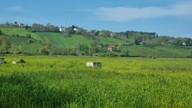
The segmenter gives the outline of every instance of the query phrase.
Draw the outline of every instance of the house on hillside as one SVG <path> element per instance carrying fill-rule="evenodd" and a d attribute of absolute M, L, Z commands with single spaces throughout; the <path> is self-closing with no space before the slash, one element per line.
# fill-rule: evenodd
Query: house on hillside
<path fill-rule="evenodd" d="M 4 64 L 4 58 L 0 58 L 0 64 Z"/>
<path fill-rule="evenodd" d="M 73 30 L 77 32 L 81 30 L 81 29 L 77 27 L 76 26 Z"/>
<path fill-rule="evenodd" d="M 187 47 L 187 46 L 186 42 L 182 42 L 182 47 Z"/>
<path fill-rule="evenodd" d="M 81 28 L 78 27 L 73 25 L 72 27 L 62 27 L 62 25 L 59 29 L 60 32 L 73 31 L 77 32 L 81 31 Z"/>
<path fill-rule="evenodd" d="M 113 51 L 115 48 L 115 46 L 113 45 L 108 45 L 107 48 L 108 51 Z"/>
<path fill-rule="evenodd" d="M 67 30 L 67 28 L 66 27 L 62 27 L 62 25 L 59 29 L 60 32 L 66 32 Z"/>

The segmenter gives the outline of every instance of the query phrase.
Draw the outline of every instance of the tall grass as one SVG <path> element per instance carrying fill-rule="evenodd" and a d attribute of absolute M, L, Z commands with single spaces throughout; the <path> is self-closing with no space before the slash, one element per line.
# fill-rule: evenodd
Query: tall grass
<path fill-rule="evenodd" d="M 136 108 L 161 107 L 174 107 L 178 108 L 185 107 L 192 107 L 192 91 L 191 93 L 192 85 L 192 69 L 190 65 L 192 62 L 190 59 L 145 59 L 139 58 L 135 59 L 131 58 L 113 58 L 67 57 L 30 56 L 12 57 L 5 57 L 5 58 L 9 64 L 0 65 L 0 107 L 4 108 L 9 107 L 19 107 L 23 108 L 30 107 L 40 108 L 55 107 L 59 108 L 62 107 L 91 107 L 114 107 L 123 108 L 132 107 Z M 103 66 L 102 68 L 91 68 L 85 67 L 85 61 L 101 61 Z M 11 60 L 22 58 L 27 62 L 24 64 L 20 64 L 14 65 L 10 64 Z"/>

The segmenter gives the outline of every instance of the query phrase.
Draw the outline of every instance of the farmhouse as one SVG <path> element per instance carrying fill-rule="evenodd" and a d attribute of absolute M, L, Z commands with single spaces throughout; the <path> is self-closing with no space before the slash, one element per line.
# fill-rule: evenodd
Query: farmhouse
<path fill-rule="evenodd" d="M 4 64 L 4 58 L 0 58 L 0 64 Z"/>
<path fill-rule="evenodd" d="M 88 67 L 101 67 L 102 66 L 101 62 L 87 62 L 86 65 Z"/>
<path fill-rule="evenodd" d="M 187 47 L 187 46 L 186 42 L 182 42 L 182 47 Z"/>
<path fill-rule="evenodd" d="M 115 47 L 114 45 L 110 45 L 108 46 L 107 47 L 108 52 L 109 51 L 113 51 Z"/>
<path fill-rule="evenodd" d="M 67 28 L 66 27 L 62 27 L 62 25 L 59 29 L 60 32 L 66 32 L 67 30 Z"/>
<path fill-rule="evenodd" d="M 81 29 L 77 27 L 76 26 L 73 30 L 77 32 L 81 30 Z"/>

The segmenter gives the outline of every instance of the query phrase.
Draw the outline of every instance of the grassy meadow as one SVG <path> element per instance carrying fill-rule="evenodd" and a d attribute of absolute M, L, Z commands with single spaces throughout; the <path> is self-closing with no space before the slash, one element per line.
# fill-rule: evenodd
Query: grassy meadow
<path fill-rule="evenodd" d="M 144 108 L 155 107 L 159 108 L 163 107 L 186 108 L 192 107 L 192 65 L 192 59 L 178 59 L 173 58 L 168 59 L 162 58 L 155 59 L 145 58 L 110 58 L 88 57 L 79 57 L 47 56 L 4 56 L 6 64 L 0 64 L 0 107 L 3 108 L 59 108 L 63 107 L 64 108 L 70 107 L 71 108 L 82 108 L 87 107 L 94 108 L 128 108 Z M 102 67 L 98 68 L 86 67 L 85 65 L 87 61 L 98 61 L 102 62 Z M 14 61 L 18 61 L 22 58 L 27 63 L 19 63 L 14 65 L 10 62 Z"/>

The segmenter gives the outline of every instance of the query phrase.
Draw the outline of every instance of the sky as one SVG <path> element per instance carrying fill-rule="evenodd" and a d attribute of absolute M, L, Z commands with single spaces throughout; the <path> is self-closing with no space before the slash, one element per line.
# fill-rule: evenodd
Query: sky
<path fill-rule="evenodd" d="M 11 22 L 25 23 L 30 25 L 34 23 L 46 24 L 50 23 L 54 25 L 61 26 L 70 26 L 75 25 L 83 28 L 89 30 L 108 30 L 118 32 L 130 30 L 148 32 L 155 32 L 159 35 L 162 35 L 178 37 L 192 37 L 192 0 L 0 0 L 1 5 L 0 8 L 0 23 Z"/>

